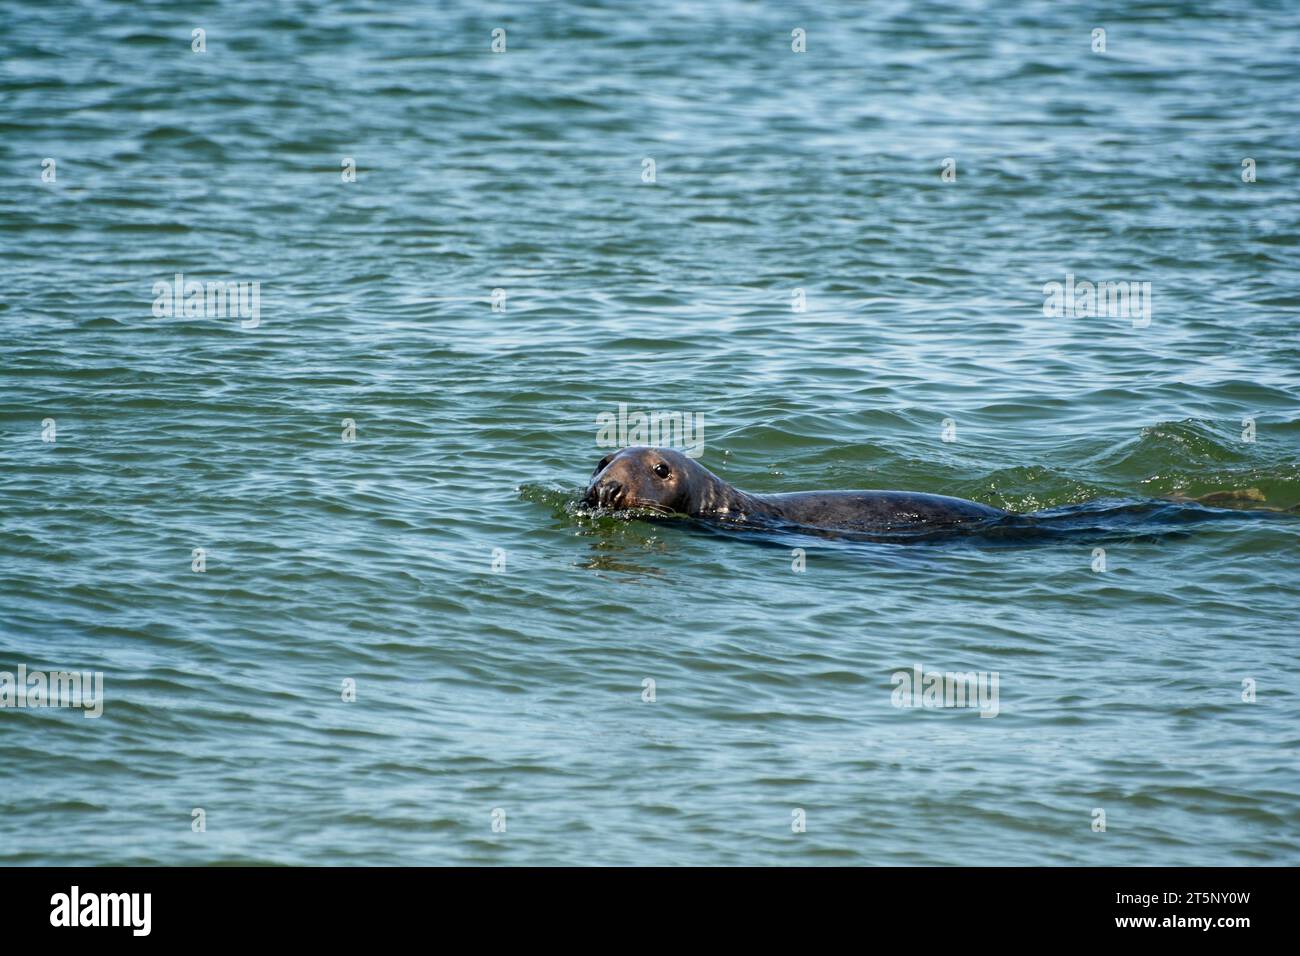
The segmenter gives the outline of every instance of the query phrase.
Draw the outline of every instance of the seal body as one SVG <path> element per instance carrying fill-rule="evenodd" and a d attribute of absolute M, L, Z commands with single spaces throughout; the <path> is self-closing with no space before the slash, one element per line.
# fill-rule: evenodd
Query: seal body
<path fill-rule="evenodd" d="M 933 528 L 997 519 L 1008 516 L 1010 512 L 964 499 L 931 494 L 878 490 L 830 491 L 751 496 L 763 506 L 762 515 L 797 525 L 831 530 L 888 531 Z"/>
<path fill-rule="evenodd" d="M 877 533 L 918 531 L 993 522 L 1013 513 L 960 498 L 898 491 L 817 491 L 763 495 L 747 493 L 732 486 L 695 461 L 674 450 L 632 446 L 605 457 L 593 473 L 583 500 L 589 505 L 613 509 L 643 509 L 662 514 L 684 514 L 695 518 L 744 524 L 785 525 L 824 530 Z"/>

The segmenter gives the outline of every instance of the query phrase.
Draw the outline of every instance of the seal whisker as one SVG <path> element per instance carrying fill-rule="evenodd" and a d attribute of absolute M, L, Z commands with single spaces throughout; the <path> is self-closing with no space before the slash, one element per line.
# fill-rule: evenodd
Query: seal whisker
<path fill-rule="evenodd" d="M 657 513 L 669 515 L 675 513 L 669 508 L 659 502 L 643 498 L 633 498 L 629 503 L 629 507 L 641 508 L 653 511 Z"/>

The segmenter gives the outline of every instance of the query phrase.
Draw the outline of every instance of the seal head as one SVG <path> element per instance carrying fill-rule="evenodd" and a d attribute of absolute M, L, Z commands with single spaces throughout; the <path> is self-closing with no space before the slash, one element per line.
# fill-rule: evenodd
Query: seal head
<path fill-rule="evenodd" d="M 725 507 L 729 486 L 691 458 L 672 449 L 631 446 L 605 456 L 596 466 L 583 499 L 585 504 L 612 510 L 646 509 L 665 514 L 698 515 Z"/>

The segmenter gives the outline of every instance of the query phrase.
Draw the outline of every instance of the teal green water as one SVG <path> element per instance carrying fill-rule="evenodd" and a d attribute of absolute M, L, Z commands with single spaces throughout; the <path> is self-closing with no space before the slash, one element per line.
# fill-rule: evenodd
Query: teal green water
<path fill-rule="evenodd" d="M 1243 514 L 1201 525 L 1036 541 L 897 545 L 715 534 L 693 526 L 592 516 L 575 503 L 598 458 L 596 417 L 619 408 L 703 415 L 704 465 L 750 492 L 876 487 L 947 493 L 1018 510 L 1235 490 L 1277 510 L 1300 505 L 1300 10 L 1292 3 L 535 4 L 76 4 L 36 7 L 0 1 L 0 669 L 103 671 L 104 712 L 0 707 L 0 860 L 6 863 L 569 864 L 1294 864 L 1300 861 L 1300 695 L 1297 691 L 1300 521 Z M 913 669 L 998 673 L 999 711 L 893 707 L 894 674 Z M 174 276 L 261 284 L 257 326 L 227 315 L 154 316 L 155 285 Z M 1044 284 L 1078 280 L 1151 282 L 1151 319 L 1044 314 Z"/>

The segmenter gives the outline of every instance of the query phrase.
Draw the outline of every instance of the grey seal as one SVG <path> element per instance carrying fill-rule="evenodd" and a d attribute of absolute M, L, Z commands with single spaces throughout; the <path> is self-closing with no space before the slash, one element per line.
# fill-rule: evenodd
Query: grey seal
<path fill-rule="evenodd" d="M 930 494 L 888 490 L 818 491 L 772 494 L 750 494 L 732 486 L 689 457 L 671 449 L 631 446 L 606 456 L 599 462 L 590 480 L 583 500 L 586 505 L 613 510 L 643 509 L 662 515 L 674 514 L 738 524 L 787 525 L 831 531 L 866 532 L 905 532 L 975 526 L 1013 516 L 1012 512 L 960 498 Z"/>

